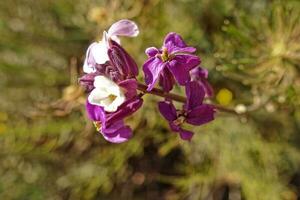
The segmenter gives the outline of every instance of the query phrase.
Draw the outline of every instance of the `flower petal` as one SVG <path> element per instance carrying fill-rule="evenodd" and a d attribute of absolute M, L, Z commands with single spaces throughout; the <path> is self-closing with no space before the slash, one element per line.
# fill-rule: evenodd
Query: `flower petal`
<path fill-rule="evenodd" d="M 80 79 L 79 77 L 79 82 L 82 87 L 84 87 L 84 88 L 87 92 L 91 92 L 94 88 L 94 78 L 100 74 L 97 73 L 91 73 L 83 75 Z"/>
<path fill-rule="evenodd" d="M 117 110 L 120 105 L 125 101 L 125 96 L 123 92 L 119 86 L 108 78 L 100 75 L 101 76 L 96 76 L 94 80 L 94 85 L 95 89 L 92 90 L 88 97 L 88 100 L 91 104 L 101 106 L 103 107 L 105 111 L 109 112 L 113 112 Z"/>
<path fill-rule="evenodd" d="M 168 92 L 172 90 L 173 88 L 173 84 L 174 86 L 175 82 L 174 78 L 172 74 L 168 68 L 164 68 L 159 77 L 159 84 L 163 89 L 166 92 Z"/>
<path fill-rule="evenodd" d="M 88 48 L 86 52 L 85 61 L 84 60 L 83 71 L 86 73 L 91 73 L 96 72 L 96 67 L 95 69 L 96 63 L 96 62 L 94 58 L 92 52 L 91 54 L 91 49 L 96 45 L 98 44 L 95 42 L 91 44 Z"/>
<path fill-rule="evenodd" d="M 179 136 L 180 134 L 181 139 L 185 140 L 189 140 L 190 141 L 194 134 L 192 131 L 189 131 L 184 129 L 180 129 L 179 132 Z"/>
<path fill-rule="evenodd" d="M 179 132 L 180 128 L 181 129 L 179 125 L 176 125 L 172 122 L 174 121 L 170 122 L 169 121 L 169 125 L 172 131 L 177 132 Z"/>
<path fill-rule="evenodd" d="M 200 67 L 196 67 L 198 68 L 195 68 L 190 71 L 191 79 L 193 81 L 198 81 L 198 82 L 204 89 L 207 96 L 209 97 L 213 96 L 214 92 L 213 88 L 207 80 L 208 76 L 208 70 Z"/>
<path fill-rule="evenodd" d="M 119 82 L 118 85 L 126 90 L 125 94 L 127 99 L 130 99 L 137 95 L 137 81 L 134 79 L 126 79 L 126 80 Z"/>
<path fill-rule="evenodd" d="M 170 70 L 180 85 L 185 85 L 190 79 L 190 70 L 200 64 L 200 59 L 198 56 L 190 55 L 178 55 L 170 61 L 168 66 Z"/>
<path fill-rule="evenodd" d="M 107 123 L 110 124 L 114 123 L 116 121 L 123 120 L 124 118 L 129 116 L 135 112 L 142 106 L 143 102 L 143 100 L 138 96 L 135 97 L 126 101 L 120 106 L 119 106 L 117 111 L 112 113 L 107 113 Z"/>
<path fill-rule="evenodd" d="M 165 37 L 165 38 L 163 46 L 167 48 L 170 55 L 171 54 L 190 54 L 195 52 L 196 50 L 196 48 L 187 46 L 185 42 L 184 42 L 182 38 L 179 34 L 172 32 Z"/>
<path fill-rule="evenodd" d="M 95 62 L 99 64 L 103 64 L 107 62 L 108 60 L 109 62 L 108 51 L 108 47 L 105 43 L 105 41 L 101 40 L 103 41 L 98 42 L 92 46 L 90 50 L 92 55 L 95 60 Z"/>
<path fill-rule="evenodd" d="M 132 57 L 118 44 L 117 43 L 112 41 L 112 45 L 110 47 L 108 51 L 108 53 L 110 60 L 112 63 L 118 70 L 121 74 L 127 78 L 130 77 L 134 77 L 138 75 L 138 68 L 136 63 Z"/>
<path fill-rule="evenodd" d="M 165 37 L 164 42 L 164 46 L 168 43 L 170 43 L 174 45 L 175 46 L 180 47 L 182 48 L 187 47 L 187 46 L 180 35 L 174 32 L 171 32 Z"/>
<path fill-rule="evenodd" d="M 144 73 L 145 77 L 145 81 L 148 86 L 148 89 L 146 90 L 150 91 L 152 90 L 155 84 L 158 79 L 161 72 L 164 68 L 165 67 L 165 63 L 163 63 L 160 59 L 156 57 L 151 57 L 153 58 L 150 58 L 144 63 L 143 68 Z"/>
<path fill-rule="evenodd" d="M 94 121 L 101 121 L 103 124 L 105 121 L 105 112 L 103 108 L 99 106 L 90 104 L 87 100 L 86 103 L 86 107 L 87 113 L 90 119 Z"/>
<path fill-rule="evenodd" d="M 199 82 L 202 86 L 204 88 L 205 92 L 208 97 L 212 97 L 214 95 L 214 91 L 211 85 L 208 81 L 204 79 L 205 80 L 202 80 Z"/>
<path fill-rule="evenodd" d="M 160 52 L 159 51 L 157 48 L 153 47 L 150 47 L 146 49 L 145 52 L 146 53 L 148 57 L 153 57 Z"/>
<path fill-rule="evenodd" d="M 196 80 L 207 79 L 208 77 L 208 70 L 200 67 L 197 67 L 195 68 L 190 71 L 191 79 L 192 81 Z"/>
<path fill-rule="evenodd" d="M 92 90 L 88 97 L 88 102 L 91 104 L 100 106 L 104 106 L 102 102 L 102 101 L 106 99 L 111 94 L 108 91 L 99 89 L 97 88 L 96 88 Z"/>
<path fill-rule="evenodd" d="M 209 122 L 213 120 L 214 120 L 214 115 L 215 111 L 213 106 L 207 104 L 203 104 L 195 108 L 187 114 L 186 121 L 188 123 L 194 125 L 201 125 Z"/>
<path fill-rule="evenodd" d="M 184 54 L 191 54 L 195 52 L 196 50 L 196 48 L 192 47 L 183 47 L 185 48 L 177 47 L 172 47 L 172 51 L 169 53 L 177 55 Z"/>
<path fill-rule="evenodd" d="M 104 76 L 100 75 L 94 78 L 94 87 L 109 92 L 107 91 L 108 89 L 110 93 L 118 95 L 116 94 L 118 94 L 120 89 L 118 85 L 114 82 L 108 78 Z"/>
<path fill-rule="evenodd" d="M 120 36 L 135 37 L 139 34 L 139 30 L 138 27 L 135 22 L 132 21 L 127 19 L 123 19 L 116 22 L 110 27 L 108 31 L 108 35 L 109 37 L 116 36 Z"/>
<path fill-rule="evenodd" d="M 177 119 L 177 115 L 175 106 L 170 102 L 166 101 L 162 101 L 158 103 L 159 110 L 161 114 L 162 114 L 165 119 L 171 122 Z"/>
<path fill-rule="evenodd" d="M 104 129 L 102 129 L 102 134 L 105 139 L 110 142 L 115 143 L 120 143 L 125 142 L 132 137 L 132 131 L 129 126 L 124 126 L 123 120 L 115 123 L 108 128 Z"/>
<path fill-rule="evenodd" d="M 185 105 L 185 109 L 188 110 L 192 110 L 197 107 L 201 105 L 202 105 L 203 99 L 204 101 L 205 92 L 203 88 L 204 87 L 201 87 L 199 83 L 195 81 L 191 81 L 186 84 L 186 91 L 187 101 Z"/>

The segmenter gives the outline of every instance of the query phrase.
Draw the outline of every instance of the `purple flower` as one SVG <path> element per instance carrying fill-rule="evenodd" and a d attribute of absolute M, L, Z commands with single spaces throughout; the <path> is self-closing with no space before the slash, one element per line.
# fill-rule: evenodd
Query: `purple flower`
<path fill-rule="evenodd" d="M 190 79 L 190 70 L 194 68 L 200 64 L 200 58 L 197 56 L 192 54 L 197 50 L 192 47 L 188 47 L 182 39 L 181 36 L 176 33 L 169 33 L 164 40 L 163 47 L 160 49 L 153 47 L 146 49 L 146 53 L 149 57 L 147 61 L 143 64 L 143 69 L 145 76 L 145 81 L 148 86 L 148 91 L 152 90 L 154 86 L 158 79 L 160 80 L 159 83 L 162 88 L 167 92 L 171 90 L 175 82 L 174 79 L 181 85 L 185 85 Z"/>
<path fill-rule="evenodd" d="M 80 84 L 89 92 L 88 101 L 87 99 L 86 107 L 89 118 L 94 121 L 94 123 L 98 130 L 103 136 L 107 140 L 114 143 L 119 143 L 127 141 L 132 135 L 132 129 L 124 124 L 124 118 L 132 114 L 140 108 L 143 102 L 143 100 L 137 95 L 137 82 L 136 77 L 138 74 L 138 68 L 133 58 L 120 46 L 120 42 L 117 36 L 127 36 L 132 37 L 138 35 L 138 28 L 134 22 L 127 20 L 120 20 L 111 26 L 108 33 L 104 32 L 102 41 L 91 44 L 87 51 L 86 59 L 84 65 L 84 70 L 87 74 L 79 79 Z"/>
<path fill-rule="evenodd" d="M 143 101 L 140 97 L 136 96 L 128 100 L 121 105 L 116 112 L 111 113 L 104 111 L 103 107 L 90 104 L 87 100 L 86 106 L 87 112 L 90 119 L 94 121 L 94 123 L 98 130 L 103 136 L 107 141 L 114 143 L 121 143 L 126 141 L 132 137 L 132 131 L 130 127 L 124 124 L 124 118 L 128 117 L 138 110 L 142 105 Z"/>
<path fill-rule="evenodd" d="M 86 53 L 86 57 L 84 62 L 83 71 L 86 73 L 91 73 L 96 72 L 96 69 L 98 65 L 100 65 L 105 64 L 108 60 L 109 62 L 108 50 L 110 45 L 110 41 L 114 41 L 119 44 L 120 44 L 120 40 L 117 36 L 135 37 L 139 34 L 139 30 L 136 24 L 132 21 L 125 19 L 121 19 L 123 20 L 118 21 L 111 26 L 108 31 L 109 32 L 104 31 L 103 34 L 102 39 L 101 41 L 92 43 L 88 48 Z"/>
<path fill-rule="evenodd" d="M 198 67 L 193 69 L 190 71 L 191 80 L 193 81 L 196 81 L 204 88 L 205 92 L 208 97 L 212 97 L 214 93 L 212 86 L 210 84 L 207 79 L 208 77 L 208 70 L 206 69 L 200 68 L 202 67 Z"/>
<path fill-rule="evenodd" d="M 211 121 L 214 119 L 214 113 L 215 111 L 213 105 L 203 104 L 203 100 L 205 95 L 205 92 L 202 86 L 196 81 L 193 81 L 186 84 L 186 92 L 187 100 L 184 105 L 182 110 L 177 110 L 172 102 L 166 101 L 159 102 L 158 106 L 160 112 L 169 123 L 171 130 L 179 133 L 181 138 L 184 140 L 190 140 L 194 133 L 185 129 L 181 127 L 185 122 L 189 124 L 197 126 L 202 125 Z"/>
<path fill-rule="evenodd" d="M 94 63 L 93 69 L 94 67 L 95 71 L 95 72 L 88 73 L 84 75 L 79 79 L 79 83 L 85 88 L 87 92 L 91 92 L 94 88 L 94 80 L 96 76 L 104 76 L 109 78 L 113 81 L 118 83 L 119 82 L 128 79 L 135 78 L 138 74 L 138 69 L 137 65 L 132 57 L 127 53 L 125 49 L 121 47 L 117 42 L 111 41 L 110 44 L 111 44 L 108 50 L 108 54 L 109 60 L 104 64 L 100 64 Z"/>

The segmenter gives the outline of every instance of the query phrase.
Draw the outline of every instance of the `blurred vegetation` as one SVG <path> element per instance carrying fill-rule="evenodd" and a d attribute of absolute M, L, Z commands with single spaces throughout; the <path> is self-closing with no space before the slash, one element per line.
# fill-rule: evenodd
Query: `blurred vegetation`
<path fill-rule="evenodd" d="M 82 1 L 76 0 L 44 1 L 28 0 L 0 1 L 0 200 L 42 200 L 145 199 L 190 199 L 273 200 L 280 199 L 287 200 L 300 198 L 300 61 L 300 2 L 296 0 L 255 0 L 251 1 L 229 0 L 149 0 L 140 1 L 96 0 Z M 141 32 L 138 38 L 124 39 L 123 45 L 136 59 L 140 67 L 145 59 L 144 49 L 149 46 L 160 46 L 166 33 L 174 31 L 182 35 L 188 43 L 197 47 L 203 66 L 209 69 L 211 81 L 218 97 L 211 100 L 232 108 L 247 110 L 247 114 L 240 117 L 218 112 L 216 121 L 195 129 L 196 135 L 190 143 L 181 141 L 177 135 L 171 133 L 157 111 L 154 98 L 147 96 L 143 108 L 127 121 L 134 129 L 135 136 L 129 142 L 119 145 L 107 143 L 96 131 L 85 115 L 84 105 L 85 95 L 76 80 L 82 73 L 81 68 L 86 49 L 91 42 L 100 38 L 102 31 L 121 18 L 129 18 L 138 22 Z"/>

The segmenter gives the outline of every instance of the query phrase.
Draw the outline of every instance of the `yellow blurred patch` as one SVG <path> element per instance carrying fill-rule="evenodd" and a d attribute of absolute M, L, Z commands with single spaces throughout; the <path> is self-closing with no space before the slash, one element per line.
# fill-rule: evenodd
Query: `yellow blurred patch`
<path fill-rule="evenodd" d="M 229 90 L 225 88 L 222 88 L 217 94 L 216 96 L 217 102 L 221 105 L 225 106 L 230 104 L 232 100 L 233 96 L 232 92 Z"/>
<path fill-rule="evenodd" d="M 7 129 L 7 127 L 4 123 L 0 123 L 0 134 L 4 133 Z"/>

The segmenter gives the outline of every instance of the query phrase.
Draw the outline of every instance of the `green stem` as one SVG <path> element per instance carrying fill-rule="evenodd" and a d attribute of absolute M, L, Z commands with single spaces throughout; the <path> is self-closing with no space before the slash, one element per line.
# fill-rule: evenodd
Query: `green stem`
<path fill-rule="evenodd" d="M 138 90 L 145 94 L 151 94 L 157 96 L 163 97 L 164 98 L 171 99 L 171 100 L 179 102 L 184 103 L 186 102 L 186 98 L 182 96 L 176 94 L 165 92 L 162 90 L 158 88 L 154 88 L 150 91 L 147 91 L 147 86 L 141 83 L 138 83 Z M 218 110 L 223 112 L 232 113 L 230 114 L 241 115 L 238 113 L 233 109 L 223 107 L 223 106 L 211 104 L 212 105 Z"/>

